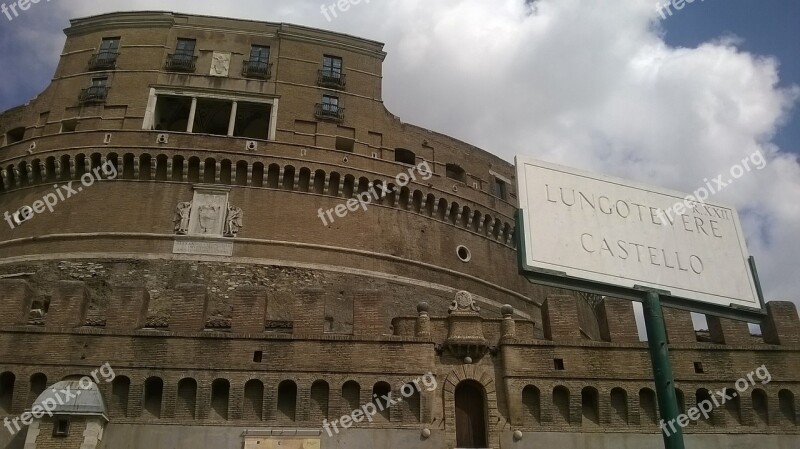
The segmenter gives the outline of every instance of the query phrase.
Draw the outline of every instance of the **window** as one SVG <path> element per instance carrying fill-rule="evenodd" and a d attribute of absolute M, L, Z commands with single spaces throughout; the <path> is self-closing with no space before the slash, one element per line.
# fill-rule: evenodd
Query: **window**
<path fill-rule="evenodd" d="M 26 129 L 23 127 L 19 127 L 8 131 L 6 137 L 6 144 L 10 145 L 22 141 L 24 138 Z"/>
<path fill-rule="evenodd" d="M 323 74 L 328 77 L 336 79 L 341 78 L 342 72 L 342 59 L 338 57 L 330 56 L 324 56 L 323 61 Z"/>
<path fill-rule="evenodd" d="M 89 88 L 82 90 L 79 99 L 81 103 L 104 102 L 106 101 L 108 90 L 108 77 L 96 77 L 92 78 L 91 85 Z"/>
<path fill-rule="evenodd" d="M 323 56 L 323 68 L 319 72 L 318 83 L 320 86 L 340 89 L 345 86 L 345 76 L 342 72 L 343 63 L 341 57 L 329 56 Z"/>
<path fill-rule="evenodd" d="M 266 46 L 261 46 L 253 45 L 251 48 L 250 57 L 245 63 L 243 76 L 256 78 L 267 79 L 270 77 L 270 71 L 269 56 L 270 48 Z"/>
<path fill-rule="evenodd" d="M 69 436 L 70 422 L 68 418 L 58 418 L 54 421 L 54 425 L 53 436 L 56 437 L 65 437 Z"/>
<path fill-rule="evenodd" d="M 195 63 L 197 58 L 194 55 L 196 45 L 196 41 L 193 39 L 178 38 L 174 54 L 168 55 L 167 66 L 167 70 L 186 72 L 195 72 Z"/>
<path fill-rule="evenodd" d="M 114 37 L 112 38 L 103 38 L 97 53 L 94 56 L 90 62 L 90 68 L 94 70 L 111 69 L 115 67 L 120 41 L 120 37 Z"/>
<path fill-rule="evenodd" d="M 554 361 L 554 369 L 557 370 L 565 370 L 565 367 L 564 360 L 560 358 L 555 358 Z"/>
<path fill-rule="evenodd" d="M 343 119 L 342 110 L 339 106 L 339 99 L 337 96 L 329 95 L 323 95 L 322 103 L 317 105 L 316 116 L 321 119 L 330 119 L 340 121 Z"/>
<path fill-rule="evenodd" d="M 466 173 L 462 168 L 455 164 L 446 164 L 446 177 L 452 179 L 462 182 L 466 182 Z"/>
<path fill-rule="evenodd" d="M 263 358 L 263 352 L 261 351 L 255 351 L 253 357 L 253 362 L 257 363 L 261 363 Z"/>
<path fill-rule="evenodd" d="M 416 162 L 416 157 L 415 153 L 407 149 L 397 148 L 395 151 L 395 161 L 400 163 L 414 165 Z"/>
<path fill-rule="evenodd" d="M 695 373 L 704 373 L 702 362 L 694 362 L 694 367 Z"/>
<path fill-rule="evenodd" d="M 494 189 L 494 195 L 498 198 L 505 200 L 507 199 L 507 186 L 506 182 L 500 179 L 495 178 Z"/>
<path fill-rule="evenodd" d="M 62 133 L 71 132 L 75 132 L 77 128 L 77 123 L 79 122 L 75 119 L 70 119 L 62 121 L 61 126 L 61 131 Z"/>

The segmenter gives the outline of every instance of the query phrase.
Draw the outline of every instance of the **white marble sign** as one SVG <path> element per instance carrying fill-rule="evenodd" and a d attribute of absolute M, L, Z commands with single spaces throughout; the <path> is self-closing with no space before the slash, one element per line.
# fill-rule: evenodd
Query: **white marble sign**
<path fill-rule="evenodd" d="M 208 255 L 217 256 L 224 256 L 229 257 L 233 255 L 233 242 L 224 242 L 208 240 L 194 240 L 190 238 L 180 238 L 174 242 L 173 251 L 174 254 Z"/>
<path fill-rule="evenodd" d="M 756 309 L 761 307 L 748 261 L 749 257 L 737 211 L 732 208 L 716 204 L 692 202 L 689 208 L 675 208 L 676 204 L 682 204 L 687 195 L 615 178 L 588 173 L 548 163 L 516 158 L 519 201 L 524 223 L 523 231 L 525 263 L 528 267 L 562 272 L 569 276 L 623 287 L 646 286 L 669 291 L 673 296 L 722 306 L 736 305 Z"/>

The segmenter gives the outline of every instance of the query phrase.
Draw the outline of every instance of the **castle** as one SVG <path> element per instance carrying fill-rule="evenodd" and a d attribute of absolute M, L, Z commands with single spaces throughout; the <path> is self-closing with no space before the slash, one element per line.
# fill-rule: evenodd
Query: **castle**
<path fill-rule="evenodd" d="M 382 43 L 302 26 L 144 10 L 73 19 L 52 83 L 32 101 L 0 116 L 0 302 L 0 449 L 376 448 L 661 448 L 663 439 L 646 342 L 640 342 L 632 303 L 610 297 L 592 303 L 573 293 L 534 285 L 518 274 L 514 222 L 517 200 L 511 163 L 445 135 L 400 122 L 382 103 Z M 793 303 L 770 301 L 760 335 L 752 335 L 746 323 L 708 316 L 709 334 L 697 334 L 688 311 L 664 308 L 678 398 L 683 412 L 723 394 L 729 398 L 685 427 L 687 447 L 715 449 L 736 446 L 795 448 L 800 444 L 800 318 Z"/>

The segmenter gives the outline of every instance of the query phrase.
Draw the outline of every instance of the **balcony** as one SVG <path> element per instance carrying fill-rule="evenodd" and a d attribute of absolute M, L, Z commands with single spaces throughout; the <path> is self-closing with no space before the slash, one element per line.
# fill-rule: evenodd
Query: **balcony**
<path fill-rule="evenodd" d="M 116 63 L 119 53 L 115 51 L 104 51 L 106 52 L 95 53 L 91 58 L 89 62 L 89 70 L 114 70 L 116 67 Z"/>
<path fill-rule="evenodd" d="M 319 86 L 329 88 L 343 90 L 346 85 L 346 79 L 345 74 L 328 70 L 318 70 L 318 78 L 317 82 Z"/>
<path fill-rule="evenodd" d="M 266 80 L 271 78 L 271 70 L 272 64 L 258 61 L 254 61 L 246 60 L 243 65 L 242 76 L 249 78 L 253 78 L 257 79 Z"/>
<path fill-rule="evenodd" d="M 79 97 L 79 103 L 82 104 L 105 103 L 108 95 L 109 87 L 105 86 L 94 86 L 89 88 L 81 90 Z"/>
<path fill-rule="evenodd" d="M 176 53 L 177 54 L 168 54 L 165 69 L 172 72 L 177 72 L 194 73 L 196 70 L 196 64 L 198 57 L 192 55 Z"/>
<path fill-rule="evenodd" d="M 344 119 L 344 108 L 329 104 L 321 104 L 317 103 L 315 110 L 315 118 L 322 120 L 329 120 L 338 122 L 342 122 Z"/>

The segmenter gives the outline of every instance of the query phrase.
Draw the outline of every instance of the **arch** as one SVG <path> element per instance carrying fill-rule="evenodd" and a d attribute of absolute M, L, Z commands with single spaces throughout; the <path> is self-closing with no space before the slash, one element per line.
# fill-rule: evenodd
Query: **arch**
<path fill-rule="evenodd" d="M 131 153 L 126 153 L 123 157 L 123 161 L 122 165 L 123 169 L 121 174 L 123 179 L 134 179 L 135 167 L 134 168 L 135 162 L 134 164 L 135 156 Z"/>
<path fill-rule="evenodd" d="M 169 160 L 167 156 L 163 154 L 161 154 L 156 157 L 156 161 L 155 180 L 160 181 L 166 181 L 168 178 L 168 162 Z"/>
<path fill-rule="evenodd" d="M 434 209 L 436 205 L 436 199 L 434 195 L 429 193 L 426 197 L 426 201 L 425 214 L 430 217 L 434 217 Z"/>
<path fill-rule="evenodd" d="M 285 380 L 279 384 L 278 391 L 278 397 L 277 406 L 280 417 L 289 421 L 294 422 L 296 418 L 297 392 L 297 387 L 296 383 L 290 380 Z"/>
<path fill-rule="evenodd" d="M 116 376 L 112 383 L 111 401 L 110 408 L 112 414 L 117 416 L 124 417 L 128 417 L 128 405 L 130 386 L 130 379 L 126 376 Z"/>
<path fill-rule="evenodd" d="M 29 165 L 27 161 L 21 161 L 18 163 L 19 181 L 19 185 L 21 186 L 32 185 L 32 179 Z"/>
<path fill-rule="evenodd" d="M 511 235 L 512 229 L 510 224 L 506 222 L 505 222 L 502 229 L 501 236 L 502 237 L 501 242 L 503 243 L 507 242 L 509 238 Z"/>
<path fill-rule="evenodd" d="M 66 180 L 70 179 L 71 175 L 71 160 L 70 155 L 62 155 L 60 159 L 60 173 L 58 179 L 61 180 Z M 83 163 L 83 159 L 81 159 L 81 163 Z M 77 156 L 76 158 L 76 165 L 77 163 Z M 78 155 L 82 157 L 84 155 Z"/>
<path fill-rule="evenodd" d="M 380 381 L 374 384 L 372 391 L 373 397 L 373 401 L 378 409 L 378 412 L 375 416 L 377 421 L 390 421 L 390 411 L 388 406 L 383 398 L 392 394 L 391 387 L 387 382 Z"/>
<path fill-rule="evenodd" d="M 553 418 L 554 422 L 558 422 L 566 424 L 570 424 L 571 421 L 570 416 L 570 392 L 568 388 L 560 384 L 553 389 L 553 404 L 555 411 Z"/>
<path fill-rule="evenodd" d="M 422 206 L 424 195 L 420 190 L 414 190 L 412 200 L 411 210 L 416 213 L 422 213 Z"/>
<path fill-rule="evenodd" d="M 248 172 L 248 163 L 245 161 L 237 161 L 236 166 L 235 185 L 242 186 L 247 186 Z"/>
<path fill-rule="evenodd" d="M 657 424 L 657 411 L 656 409 L 657 405 L 655 392 L 651 389 L 647 388 L 642 388 L 639 392 L 640 414 L 640 418 L 641 424 Z"/>
<path fill-rule="evenodd" d="M 401 188 L 399 199 L 399 205 L 400 209 L 405 210 L 409 210 L 410 208 L 411 190 L 405 186 Z"/>
<path fill-rule="evenodd" d="M 368 178 L 364 177 L 360 177 L 358 181 L 357 193 L 362 194 L 360 193 L 368 192 L 370 188 L 370 182 Z"/>
<path fill-rule="evenodd" d="M 195 379 L 191 378 L 185 378 L 180 380 L 178 384 L 175 416 L 178 418 L 183 418 L 196 419 L 196 411 L 197 383 Z"/>
<path fill-rule="evenodd" d="M 448 203 L 446 199 L 442 198 L 440 198 L 438 204 L 437 213 L 437 217 L 439 220 L 443 221 L 447 218 L 446 217 L 448 210 Z"/>
<path fill-rule="evenodd" d="M 309 192 L 311 183 L 311 172 L 309 168 L 304 167 L 299 170 L 298 190 L 302 192 Z"/>
<path fill-rule="evenodd" d="M 12 406 L 16 376 L 10 372 L 3 372 L 0 376 L 0 412 L 7 414 L 11 414 L 11 410 Z"/>
<path fill-rule="evenodd" d="M 189 158 L 188 163 L 188 176 L 187 178 L 188 182 L 196 182 L 194 183 L 200 182 L 200 159 L 194 156 Z"/>
<path fill-rule="evenodd" d="M 458 203 L 456 202 L 451 202 L 449 213 L 447 219 L 450 223 L 455 225 L 457 220 L 459 211 L 460 211 L 460 207 Z"/>
<path fill-rule="evenodd" d="M 244 397 L 243 418 L 246 419 L 259 421 L 263 419 L 263 409 L 264 383 L 257 379 L 252 379 L 245 384 L 244 393 Z"/>
<path fill-rule="evenodd" d="M 102 155 L 99 153 L 93 153 L 90 157 L 90 167 L 89 167 L 92 172 L 96 169 L 100 169 L 102 162 Z M 83 169 L 81 174 L 85 174 L 87 170 Z M 76 179 L 80 177 L 76 176 Z"/>
<path fill-rule="evenodd" d="M 348 174 L 344 176 L 343 190 L 343 194 L 344 198 L 353 198 L 355 191 L 355 176 Z"/>
<path fill-rule="evenodd" d="M 316 421 L 328 418 L 329 406 L 329 384 L 323 380 L 317 380 L 312 384 L 310 394 L 310 401 L 311 405 L 310 410 L 311 418 Z"/>
<path fill-rule="evenodd" d="M 171 180 L 178 182 L 183 182 L 184 167 L 187 162 L 185 160 L 183 156 L 175 156 L 173 159 L 173 164 L 171 176 Z"/>
<path fill-rule="evenodd" d="M 457 385 L 455 391 L 455 416 L 456 438 L 456 447 L 463 448 L 488 448 L 488 412 L 486 394 L 485 390 L 481 384 L 472 380 L 464 380 Z"/>
<path fill-rule="evenodd" d="M 413 384 L 404 384 L 400 389 L 403 401 L 403 421 L 410 423 L 417 423 L 421 422 L 421 395 L 419 389 Z"/>
<path fill-rule="evenodd" d="M 211 395 L 211 409 L 215 418 L 226 420 L 228 419 L 228 414 L 230 391 L 230 382 L 226 379 L 217 379 L 212 382 Z"/>
<path fill-rule="evenodd" d="M 338 196 L 339 194 L 340 174 L 337 172 L 331 172 L 330 176 L 328 188 L 328 195 L 333 196 Z"/>
<path fill-rule="evenodd" d="M 481 221 L 482 215 L 480 211 L 476 211 L 473 213 L 472 228 L 471 228 L 475 233 L 479 232 L 481 224 Z"/>
<path fill-rule="evenodd" d="M 114 171 L 118 173 L 122 173 L 118 153 L 109 153 L 105 162 L 105 164 L 110 164 L 114 167 Z M 101 159 L 101 164 L 96 168 L 100 168 L 103 164 Z M 92 172 L 94 172 L 95 166 L 92 167 Z"/>
<path fill-rule="evenodd" d="M 284 169 L 282 184 L 282 188 L 285 190 L 294 191 L 295 171 L 295 167 L 288 164 Z"/>
<path fill-rule="evenodd" d="M 483 227 L 483 234 L 488 236 L 491 225 L 494 220 L 494 219 L 491 215 L 487 214 L 485 216 L 484 214 Z"/>
<path fill-rule="evenodd" d="M 163 380 L 158 377 L 151 377 L 146 380 L 144 386 L 144 405 L 143 410 L 152 417 L 157 418 L 161 418 L 161 413 L 163 393 Z"/>
<path fill-rule="evenodd" d="M 751 396 L 754 419 L 756 426 L 769 426 L 768 397 L 765 391 L 761 389 L 754 389 Z"/>
<path fill-rule="evenodd" d="M 383 201 L 385 197 L 385 191 L 384 193 L 383 188 L 384 182 L 381 180 L 376 180 L 373 182 L 373 186 L 376 197 L 377 195 L 376 202 L 379 204 L 383 204 Z"/>
<path fill-rule="evenodd" d="M 47 182 L 52 182 L 57 181 L 56 158 L 52 156 L 46 159 L 45 164 L 45 173 L 44 180 Z"/>
<path fill-rule="evenodd" d="M 713 402 L 711 394 L 707 389 L 702 388 L 697 390 L 696 391 L 696 405 L 700 408 L 700 404 L 705 401 Z M 715 422 L 714 416 L 715 414 L 713 409 L 708 414 L 708 419 L 704 418 L 702 414 L 701 417 L 697 422 L 706 422 L 713 425 Z"/>
<path fill-rule="evenodd" d="M 612 413 L 612 424 L 628 424 L 628 399 L 626 390 L 616 387 L 611 390 L 610 395 L 610 402 Z"/>
<path fill-rule="evenodd" d="M 252 186 L 257 187 L 264 187 L 264 175 L 265 175 L 263 163 L 259 162 L 253 163 L 252 182 Z"/>
<path fill-rule="evenodd" d="M 321 195 L 325 193 L 325 179 L 326 175 L 325 171 L 321 170 L 316 170 L 314 173 L 313 192 Z"/>
<path fill-rule="evenodd" d="M 796 410 L 794 393 L 787 389 L 781 389 L 778 394 L 778 399 L 780 415 L 783 422 L 791 424 L 797 424 Z"/>
<path fill-rule="evenodd" d="M 522 391 L 523 417 L 523 422 L 526 427 L 535 424 L 539 424 L 541 421 L 541 397 L 540 390 L 535 386 L 531 385 L 527 385 Z"/>
<path fill-rule="evenodd" d="M 269 164 L 267 171 L 267 182 L 266 186 L 270 188 L 275 188 L 275 189 L 279 188 L 280 180 L 280 166 L 277 164 Z"/>
<path fill-rule="evenodd" d="M 42 162 L 38 159 L 34 159 L 30 164 L 30 180 L 31 184 L 41 184 L 43 181 L 43 176 L 41 168 L 42 168 Z"/>
<path fill-rule="evenodd" d="M 683 391 L 677 388 L 675 388 L 676 399 L 677 399 L 679 411 L 682 413 L 686 413 L 685 397 Z"/>
<path fill-rule="evenodd" d="M 221 161 L 220 168 L 220 183 L 226 185 L 232 185 L 232 161 L 228 160 L 229 159 L 225 159 Z"/>
<path fill-rule="evenodd" d="M 468 206 L 464 206 L 464 207 L 461 212 L 461 220 L 458 224 L 462 227 L 466 229 L 468 229 L 469 220 L 471 216 L 471 210 Z"/>
<path fill-rule="evenodd" d="M 8 180 L 9 184 L 9 189 L 12 189 L 18 186 L 18 177 L 15 172 L 16 168 L 13 164 L 12 165 L 8 165 L 6 171 L 6 176 Z"/>
<path fill-rule="evenodd" d="M 600 421 L 599 398 L 599 394 L 596 388 L 587 386 L 582 389 L 581 396 L 582 424 L 587 424 L 599 425 Z"/>
<path fill-rule="evenodd" d="M 212 184 L 216 182 L 217 169 L 216 162 L 215 158 L 208 158 L 204 161 L 203 168 L 203 182 L 205 183 Z"/>
<path fill-rule="evenodd" d="M 152 179 L 152 175 L 151 171 L 152 165 L 152 158 L 150 154 L 144 154 L 140 155 L 139 162 L 139 179 L 148 181 Z"/>
<path fill-rule="evenodd" d="M 397 191 L 397 186 L 393 183 L 387 183 L 387 192 L 385 196 L 386 198 L 386 204 L 391 207 L 395 207 L 398 198 Z"/>
<path fill-rule="evenodd" d="M 356 381 L 350 380 L 343 384 L 342 389 L 342 396 L 347 410 L 354 410 L 360 407 L 360 385 Z"/>
<path fill-rule="evenodd" d="M 732 424 L 741 425 L 742 423 L 740 400 L 739 394 L 732 389 L 726 389 L 725 393 L 729 399 L 726 399 L 723 405 L 723 409 L 726 415 L 726 425 L 730 426 Z"/>
<path fill-rule="evenodd" d="M 47 389 L 47 376 L 42 373 L 36 373 L 31 376 L 29 382 L 30 388 L 29 393 L 28 402 L 32 403 L 37 399 L 39 395 Z"/>

